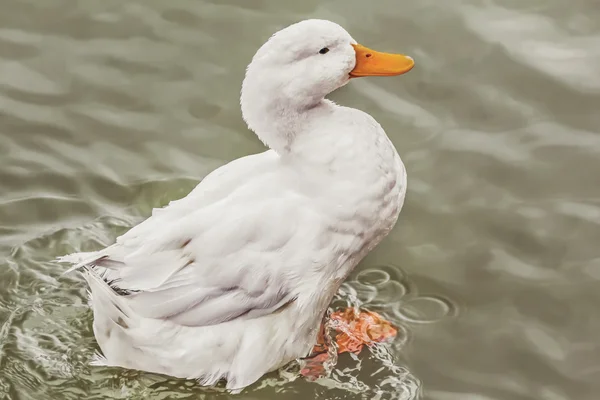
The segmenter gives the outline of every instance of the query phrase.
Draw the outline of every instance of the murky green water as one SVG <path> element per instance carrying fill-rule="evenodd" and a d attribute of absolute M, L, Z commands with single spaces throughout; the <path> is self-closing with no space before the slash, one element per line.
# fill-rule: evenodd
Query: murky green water
<path fill-rule="evenodd" d="M 84 282 L 77 275 L 59 278 L 65 267 L 49 261 L 67 252 L 100 248 L 148 215 L 152 209 L 184 195 L 212 169 L 242 155 L 263 150 L 260 143 L 242 124 L 238 103 L 241 80 L 250 57 L 272 32 L 297 20 L 312 17 L 332 19 L 347 28 L 357 40 L 378 50 L 406 52 L 416 58 L 417 66 L 409 75 L 388 79 L 371 78 L 354 81 L 333 96 L 335 101 L 367 111 L 384 126 L 403 158 L 409 174 L 408 198 L 395 231 L 361 265 L 337 299 L 381 312 L 401 327 L 397 341 L 363 352 L 355 359 L 343 355 L 329 378 L 310 383 L 287 371 L 271 374 L 235 398 L 244 399 L 322 399 L 543 400 L 591 400 L 600 397 L 600 8 L 596 0 L 535 0 L 369 1 L 160 0 L 3 0 L 0 18 L 0 399 L 176 399 L 224 399 L 229 395 L 196 387 L 194 383 L 120 369 L 89 368 L 87 364 L 95 349 Z"/>

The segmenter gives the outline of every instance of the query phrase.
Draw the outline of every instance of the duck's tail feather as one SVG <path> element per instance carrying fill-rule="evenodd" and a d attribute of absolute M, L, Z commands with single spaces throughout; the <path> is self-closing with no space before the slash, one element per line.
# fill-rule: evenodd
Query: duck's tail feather
<path fill-rule="evenodd" d="M 107 255 L 105 249 L 100 251 L 92 252 L 84 252 L 74 253 L 59 257 L 54 262 L 61 263 L 69 263 L 75 264 L 61 275 L 66 275 L 85 266 L 91 265 L 95 265 L 96 262 L 104 257 L 108 256 Z"/>
<path fill-rule="evenodd" d="M 134 322 L 134 313 L 127 302 L 126 298 L 118 294 L 103 277 L 91 267 L 86 266 L 82 273 L 89 286 L 90 294 L 92 300 L 93 309 L 96 321 L 100 318 L 108 318 L 115 324 L 119 326 L 123 329 L 128 329 Z"/>

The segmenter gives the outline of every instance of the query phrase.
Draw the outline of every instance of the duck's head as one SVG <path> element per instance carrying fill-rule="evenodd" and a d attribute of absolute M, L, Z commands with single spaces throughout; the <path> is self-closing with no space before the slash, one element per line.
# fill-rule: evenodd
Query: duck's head
<path fill-rule="evenodd" d="M 273 121 L 268 114 L 277 114 L 284 117 L 312 108 L 320 103 L 328 94 L 349 82 L 350 78 L 370 76 L 390 76 L 403 74 L 411 70 L 414 65 L 413 59 L 404 55 L 378 52 L 358 44 L 347 31 L 337 24 L 330 21 L 313 19 L 299 22 L 287 27 L 273 35 L 257 52 L 248 67 L 242 88 L 241 103 L 243 116 L 251 129 L 273 149 L 273 140 L 265 140 L 269 126 Z M 286 129 L 279 125 L 278 130 Z"/>

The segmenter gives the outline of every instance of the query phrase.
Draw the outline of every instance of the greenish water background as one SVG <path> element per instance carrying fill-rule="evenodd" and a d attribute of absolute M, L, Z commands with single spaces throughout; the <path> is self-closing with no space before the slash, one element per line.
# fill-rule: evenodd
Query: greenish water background
<path fill-rule="evenodd" d="M 244 69 L 257 48 L 277 29 L 304 18 L 327 18 L 342 24 L 359 42 L 378 50 L 403 52 L 414 57 L 418 66 L 405 77 L 355 80 L 331 97 L 338 102 L 367 111 L 382 124 L 403 157 L 410 179 L 405 207 L 395 230 L 360 266 L 337 299 L 382 312 L 401 328 L 396 342 L 364 352 L 356 359 L 341 357 L 330 378 L 310 383 L 284 372 L 270 375 L 235 399 L 268 399 L 272 398 L 486 400 L 594 400 L 600 395 L 600 246 L 600 6 L 596 0 L 559 1 L 555 0 L 348 1 L 228 1 L 4 0 L 0 14 L 0 399 L 165 399 L 169 398 L 223 399 L 231 396 L 195 387 L 193 383 L 131 371 L 87 367 L 95 348 L 84 283 L 77 275 L 58 279 L 64 268 L 48 261 L 67 252 L 100 248 L 148 215 L 152 209 L 186 194 L 206 173 L 234 158 L 263 150 L 241 119 L 238 100 Z"/>

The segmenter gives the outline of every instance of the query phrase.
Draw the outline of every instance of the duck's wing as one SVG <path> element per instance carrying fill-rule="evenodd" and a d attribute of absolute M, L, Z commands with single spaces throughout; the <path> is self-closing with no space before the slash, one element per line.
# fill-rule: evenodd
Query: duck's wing
<path fill-rule="evenodd" d="M 228 195 L 197 209 L 181 213 L 181 208 L 165 209 L 159 214 L 161 222 L 142 223 L 137 232 L 131 231 L 121 237 L 116 244 L 107 248 L 94 260 L 88 260 L 86 264 L 108 268 L 114 286 L 131 292 L 125 296 L 131 308 L 140 316 L 168 320 L 187 326 L 205 326 L 224 322 L 239 318 L 253 318 L 271 313 L 295 300 L 306 271 L 324 257 L 326 242 L 319 233 L 324 231 L 324 220 L 309 204 L 307 199 L 286 188 L 285 177 L 275 172 L 256 175 Z"/>
<path fill-rule="evenodd" d="M 311 251 L 314 238 L 309 237 L 306 229 L 297 229 L 299 220 L 304 224 L 313 218 L 292 195 L 285 195 L 277 199 L 246 201 L 242 203 L 232 200 L 207 207 L 176 223 L 165 226 L 155 235 L 146 237 L 143 243 L 136 242 L 130 249 L 126 240 L 122 245 L 122 256 L 117 253 L 99 261 L 100 266 L 106 265 L 118 274 L 115 285 L 122 289 L 139 291 L 127 296 L 131 307 L 141 316 L 169 320 L 185 326 L 211 325 L 242 317 L 251 318 L 271 313 L 295 300 L 298 293 L 302 270 L 311 267 L 309 260 L 319 257 Z"/>

